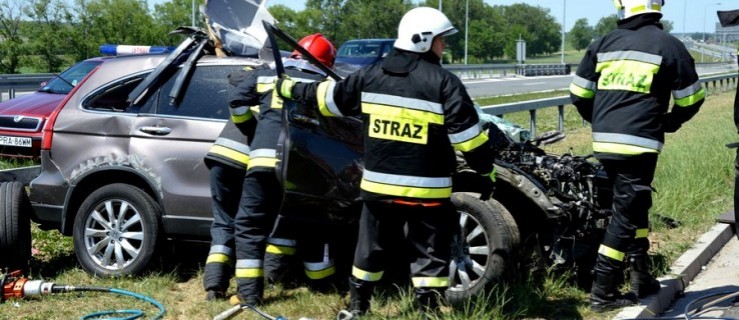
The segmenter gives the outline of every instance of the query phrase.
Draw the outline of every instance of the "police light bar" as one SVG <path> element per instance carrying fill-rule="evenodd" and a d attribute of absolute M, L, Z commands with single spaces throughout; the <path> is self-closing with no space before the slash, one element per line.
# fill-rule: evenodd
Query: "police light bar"
<path fill-rule="evenodd" d="M 119 55 L 134 54 L 157 53 L 168 53 L 173 51 L 175 47 L 169 46 L 151 46 L 129 45 L 121 45 L 105 44 L 100 46 L 100 53 L 103 55 Z"/>

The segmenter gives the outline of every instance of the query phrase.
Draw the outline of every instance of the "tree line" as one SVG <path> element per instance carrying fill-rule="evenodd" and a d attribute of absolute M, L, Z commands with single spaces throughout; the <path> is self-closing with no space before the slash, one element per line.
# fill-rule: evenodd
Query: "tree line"
<path fill-rule="evenodd" d="M 105 44 L 122 44 L 174 46 L 182 40 L 181 36 L 168 34 L 177 27 L 192 25 L 192 0 L 171 0 L 150 7 L 147 0 L 0 0 L 0 73 L 43 72 L 58 72 L 78 61 L 100 55 L 99 46 Z M 480 0 L 443 0 L 441 9 L 461 32 L 448 38 L 444 60 L 448 63 L 461 63 L 465 57 L 465 35 L 467 40 L 467 63 L 508 62 L 515 54 L 517 38 L 526 40 L 528 57 L 560 52 L 562 27 L 548 9 L 523 3 L 504 6 L 491 6 Z M 303 10 L 298 11 L 283 5 L 270 6 L 269 10 L 278 22 L 278 26 L 297 39 L 319 31 L 329 38 L 337 47 L 346 40 L 361 38 L 395 38 L 397 26 L 404 13 L 415 6 L 423 5 L 438 8 L 439 0 L 414 1 L 410 0 L 307 0 Z M 580 50 L 580 43 L 589 43 L 596 36 L 616 28 L 614 15 L 601 19 L 594 28 L 587 25 L 587 20 L 581 19 L 570 32 L 572 45 Z M 205 28 L 205 23 L 200 11 L 196 10 L 196 27 Z M 195 0 L 196 6 L 204 5 L 205 0 Z"/>

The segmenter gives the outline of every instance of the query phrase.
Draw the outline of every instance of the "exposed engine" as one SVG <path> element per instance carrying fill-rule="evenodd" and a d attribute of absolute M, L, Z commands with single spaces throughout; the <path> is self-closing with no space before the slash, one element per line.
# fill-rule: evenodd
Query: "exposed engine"
<path fill-rule="evenodd" d="M 607 222 L 611 214 L 611 202 L 612 194 L 604 171 L 599 163 L 591 160 L 592 156 L 578 156 L 571 154 L 555 155 L 547 153 L 531 142 L 512 144 L 505 148 L 499 149 L 497 162 L 526 177 L 547 195 L 554 206 L 547 214 L 546 230 L 539 230 L 537 235 L 542 257 L 546 260 L 546 264 L 557 269 L 570 270 L 576 274 L 580 284 L 584 286 L 589 285 L 589 272 L 597 254 L 597 250 L 604 233 Z"/>

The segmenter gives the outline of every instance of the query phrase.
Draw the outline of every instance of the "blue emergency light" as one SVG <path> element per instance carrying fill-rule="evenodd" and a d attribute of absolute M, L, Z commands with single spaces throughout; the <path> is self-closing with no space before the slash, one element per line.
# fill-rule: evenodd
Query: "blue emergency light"
<path fill-rule="evenodd" d="M 175 47 L 169 46 L 152 46 L 130 45 L 121 45 L 105 44 L 100 46 L 100 51 L 101 55 L 109 55 L 107 56 L 116 55 L 137 54 L 154 53 L 168 53 L 173 51 Z"/>

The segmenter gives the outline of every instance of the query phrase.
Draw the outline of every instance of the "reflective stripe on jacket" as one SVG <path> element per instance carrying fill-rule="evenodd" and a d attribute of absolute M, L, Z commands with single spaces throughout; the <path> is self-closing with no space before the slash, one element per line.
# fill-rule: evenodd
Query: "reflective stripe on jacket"
<path fill-rule="evenodd" d="M 689 119 L 697 112 L 705 97 L 705 91 L 699 82 L 693 59 L 682 42 L 662 30 L 658 22 L 660 15 L 642 14 L 619 22 L 619 29 L 592 43 L 588 48 L 569 87 L 573 102 L 584 119 L 592 123 L 593 149 L 596 154 L 629 155 L 660 152 L 663 146 L 665 128 L 676 128 Z M 671 96 L 674 100 L 672 111 L 667 114 Z"/>
<path fill-rule="evenodd" d="M 478 116 L 462 82 L 455 76 L 441 67 L 431 53 L 421 54 L 395 50 L 382 62 L 362 69 L 337 82 L 329 81 L 310 84 L 296 84 L 291 93 L 297 101 L 307 104 L 317 103 L 320 112 L 326 116 L 356 116 L 363 120 L 365 133 L 364 146 L 364 159 L 365 169 L 361 185 L 364 199 L 412 198 L 426 200 L 450 198 L 452 190 L 452 175 L 456 168 L 454 149 L 462 151 L 471 167 L 481 173 L 491 173 L 494 158 L 487 135 L 478 124 Z"/>
<path fill-rule="evenodd" d="M 281 130 L 283 101 L 274 92 L 274 82 L 277 78 L 275 70 L 269 69 L 256 70 L 246 79 L 239 84 L 231 101 L 232 108 L 237 108 L 244 105 L 259 105 L 259 111 L 256 116 L 257 122 L 254 138 L 250 143 L 251 151 L 248 170 L 270 171 L 274 170 L 278 161 L 276 149 Z M 324 75 L 288 68 L 284 71 L 295 81 L 308 82 L 325 79 Z"/>
<path fill-rule="evenodd" d="M 248 145 L 249 137 L 253 137 L 253 133 L 256 125 L 255 121 L 248 121 L 245 125 L 246 132 L 242 131 L 232 120 L 229 120 L 224 127 L 220 135 L 211 147 L 205 157 L 206 165 L 210 166 L 212 160 L 241 170 L 246 170 L 250 159 L 250 149 Z"/>

